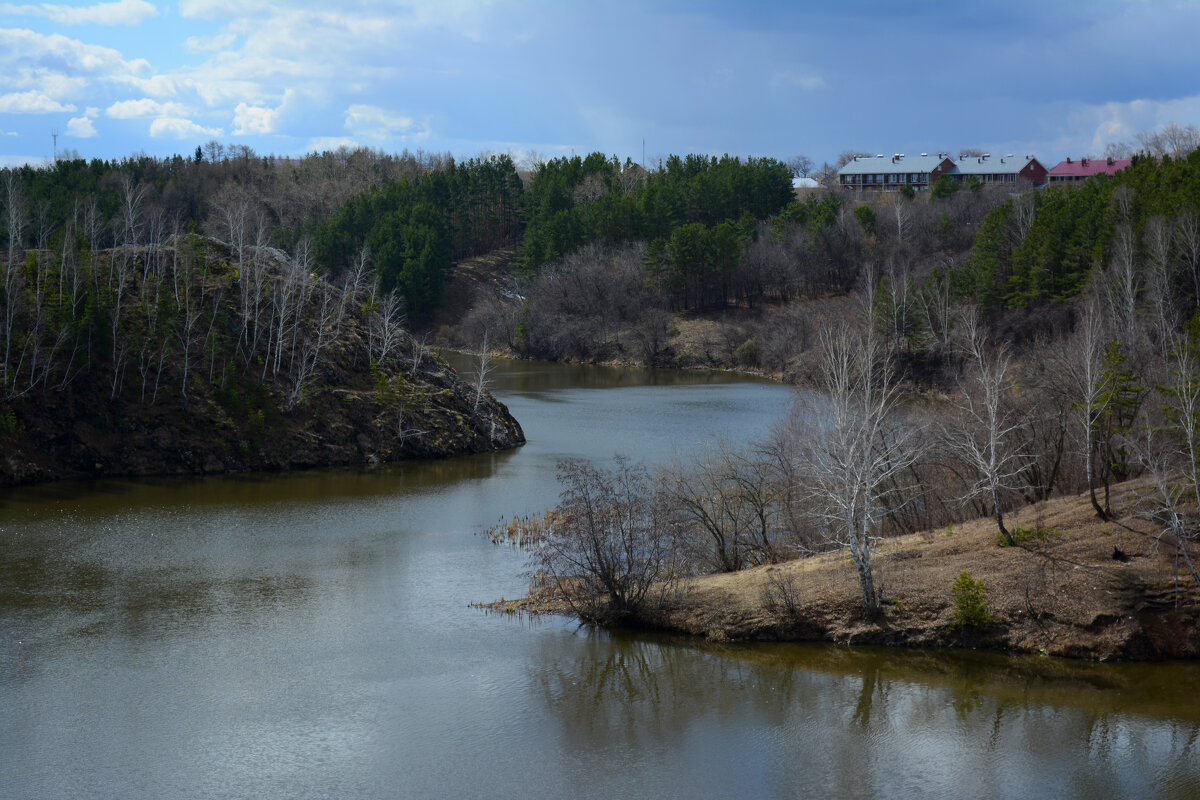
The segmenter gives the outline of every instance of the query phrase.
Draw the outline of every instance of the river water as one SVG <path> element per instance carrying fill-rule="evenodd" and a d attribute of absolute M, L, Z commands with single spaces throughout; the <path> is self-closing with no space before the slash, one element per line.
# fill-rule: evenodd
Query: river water
<path fill-rule="evenodd" d="M 717 646 L 662 637 L 610 635 L 557 619 L 533 620 L 481 612 L 468 604 L 522 594 L 524 556 L 478 535 L 502 515 L 541 511 L 555 501 L 554 464 L 561 457 L 611 458 L 616 453 L 657 462 L 694 452 L 721 436 L 735 442 L 763 434 L 791 401 L 783 386 L 726 376 L 506 362 L 495 374 L 495 389 L 524 426 L 529 444 L 513 452 L 365 470 L 328 470 L 280 475 L 102 481 L 0 491 L 0 798 L 857 797 L 1005 798 L 1200 798 L 1200 668 L 1193 664 L 1099 665 L 1003 656 L 770 644 Z"/>

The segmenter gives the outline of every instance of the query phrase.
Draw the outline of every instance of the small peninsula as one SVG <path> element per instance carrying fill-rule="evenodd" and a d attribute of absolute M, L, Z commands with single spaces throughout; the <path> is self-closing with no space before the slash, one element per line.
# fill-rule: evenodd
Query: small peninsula
<path fill-rule="evenodd" d="M 23 298 L 32 298 L 22 337 L 11 337 L 5 380 L 10 395 L 0 412 L 0 485 L 107 476 L 176 475 L 378 463 L 409 458 L 439 457 L 511 448 L 525 442 L 521 426 L 486 389 L 486 369 L 470 384 L 402 326 L 404 318 L 396 296 L 381 294 L 363 272 L 347 274 L 336 285 L 314 274 L 310 267 L 270 247 L 248 247 L 239 253 L 207 237 L 179 232 L 163 246 L 57 253 L 34 250 L 27 254 Z"/>

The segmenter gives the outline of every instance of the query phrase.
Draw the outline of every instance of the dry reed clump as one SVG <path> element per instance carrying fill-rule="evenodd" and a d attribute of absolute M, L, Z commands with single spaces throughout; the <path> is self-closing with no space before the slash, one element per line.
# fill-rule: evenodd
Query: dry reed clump
<path fill-rule="evenodd" d="M 493 544 L 500 545 L 505 544 L 520 548 L 527 548 L 535 546 L 545 538 L 562 519 L 562 515 L 553 509 L 548 509 L 540 515 L 517 516 L 511 519 L 502 518 L 496 523 L 485 529 L 483 533 Z"/>

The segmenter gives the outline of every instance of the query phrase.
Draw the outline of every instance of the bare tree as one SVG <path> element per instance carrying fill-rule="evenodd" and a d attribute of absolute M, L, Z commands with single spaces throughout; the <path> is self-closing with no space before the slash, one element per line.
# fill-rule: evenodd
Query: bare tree
<path fill-rule="evenodd" d="M 1200 506 L 1200 349 L 1194 336 L 1180 337 L 1172 354 L 1173 363 L 1167 383 L 1161 388 L 1165 398 L 1164 415 L 1167 425 L 1146 426 L 1137 442 L 1139 460 L 1153 478 L 1156 496 L 1145 514 L 1162 525 L 1162 535 L 1172 539 L 1178 553 L 1195 581 L 1200 585 L 1200 576 L 1190 551 L 1196 536 L 1196 513 Z"/>
<path fill-rule="evenodd" d="M 697 557 L 709 570 L 732 572 L 745 568 L 750 554 L 748 541 L 754 521 L 748 508 L 741 501 L 740 492 L 733 480 L 723 455 L 718 453 L 693 464 L 673 466 L 664 476 L 665 492 L 671 506 L 677 515 L 681 529 L 695 532 Z"/>
<path fill-rule="evenodd" d="M 1000 532 L 1009 545 L 1015 544 L 1015 539 L 1004 524 L 1004 494 L 1015 489 L 1017 480 L 1029 460 L 1028 454 L 1014 450 L 1011 440 L 1022 422 L 1006 402 L 1009 385 L 1010 356 L 1005 345 L 989 346 L 976 312 L 973 307 L 964 317 L 966 352 L 974 374 L 970 385 L 962 387 L 958 421 L 946 433 L 950 446 L 979 476 L 967 493 L 967 498 L 984 497 L 989 503 Z"/>
<path fill-rule="evenodd" d="M 892 206 L 893 215 L 896 227 L 897 237 L 897 241 L 900 247 L 904 247 L 906 235 L 910 227 L 911 215 L 911 207 L 908 201 L 901 194 L 897 193 L 893 199 Z"/>
<path fill-rule="evenodd" d="M 4 190 L 5 226 L 7 234 L 7 256 L 4 267 L 3 285 L 4 293 L 4 346 L 3 387 L 7 392 L 11 379 L 9 368 L 14 331 L 20 307 L 20 297 L 25 275 L 21 263 L 24 254 L 23 239 L 27 216 L 18 173 L 12 169 L 4 171 Z"/>
<path fill-rule="evenodd" d="M 840 153 L 837 158 L 834 166 L 836 170 L 847 164 L 852 162 L 857 158 L 871 158 L 871 152 L 852 150 L 846 150 Z"/>
<path fill-rule="evenodd" d="M 315 290 L 319 296 L 318 305 L 307 335 L 299 346 L 298 352 L 294 353 L 291 380 L 292 387 L 287 399 L 286 410 L 291 412 L 304 397 L 314 380 L 318 368 L 329 346 L 338 339 L 345 310 L 344 294 L 326 282 L 319 281 Z"/>
<path fill-rule="evenodd" d="M 918 442 L 900 419 L 899 395 L 889 358 L 880 349 L 869 328 L 859 334 L 843 327 L 821 335 L 820 385 L 825 395 L 809 398 L 797 416 L 800 425 L 802 494 L 812 512 L 825 528 L 831 544 L 849 550 L 857 571 L 867 618 L 876 618 L 881 612 L 881 598 L 876 586 L 873 558 L 874 542 L 889 508 L 904 501 L 888 495 L 895 478 L 916 462 L 919 452 Z"/>
<path fill-rule="evenodd" d="M 1172 121 L 1165 124 L 1158 130 L 1141 132 L 1135 137 L 1142 150 L 1155 157 L 1169 156 L 1174 159 L 1184 158 L 1200 146 L 1200 128 L 1193 124 L 1183 125 Z"/>
<path fill-rule="evenodd" d="M 1032 192 L 1028 192 L 1013 199 L 1009 216 L 1010 226 L 1011 245 L 1013 249 L 1020 245 L 1026 238 L 1036 219 L 1038 208 L 1037 203 L 1038 195 Z"/>
<path fill-rule="evenodd" d="M 477 415 L 487 392 L 489 384 L 489 378 L 493 368 L 489 344 L 489 338 L 485 332 L 480 348 L 476 354 L 475 369 L 471 382 L 471 386 L 474 392 L 474 398 L 472 410 L 472 415 Z"/>
<path fill-rule="evenodd" d="M 1143 286 L 1136 259 L 1136 241 L 1131 225 L 1119 224 L 1115 233 L 1109 266 L 1100 277 L 1099 283 L 1107 308 L 1107 316 L 1121 342 L 1135 352 L 1140 352 L 1141 338 L 1137 315 L 1137 302 Z"/>
<path fill-rule="evenodd" d="M 182 248 L 178 243 L 175 249 L 176 259 L 174 270 L 176 283 L 179 288 L 178 294 L 177 319 L 174 334 L 179 343 L 181 376 L 180 389 L 184 411 L 188 409 L 190 402 L 188 387 L 192 364 L 192 357 L 199 325 L 205 306 L 203 275 L 207 272 L 207 251 L 191 246 Z M 156 385 L 154 398 L 158 394 Z"/>
<path fill-rule="evenodd" d="M 813 169 L 815 163 L 808 155 L 798 154 L 787 160 L 786 164 L 791 171 L 794 177 L 807 177 Z"/>
<path fill-rule="evenodd" d="M 1085 301 L 1070 349 L 1075 358 L 1068 364 L 1075 387 L 1075 405 L 1082 434 L 1086 478 L 1091 503 L 1099 518 L 1109 520 L 1108 510 L 1101 506 L 1096 495 L 1096 488 L 1098 471 L 1096 461 L 1096 444 L 1099 425 L 1107 406 L 1108 388 L 1102 364 L 1105 346 L 1105 331 L 1099 304 L 1091 295 Z"/>
<path fill-rule="evenodd" d="M 143 207 L 147 192 L 146 185 L 135 180 L 131 174 L 122 172 L 120 179 L 120 192 L 121 204 L 120 208 L 121 242 L 127 252 L 128 257 L 133 257 L 139 245 L 143 225 L 142 218 Z"/>
<path fill-rule="evenodd" d="M 951 348 L 951 338 L 954 331 L 954 322 L 957 317 L 950 281 L 945 272 L 935 271 L 915 295 L 914 304 L 914 313 L 926 347 L 935 354 L 948 352 Z"/>
<path fill-rule="evenodd" d="M 670 522 L 644 468 L 618 457 L 614 470 L 603 470 L 581 460 L 565 460 L 558 463 L 558 476 L 561 492 L 553 523 L 533 548 L 530 561 L 535 581 L 549 585 L 583 621 L 614 623 L 642 614 L 655 598 L 672 588 L 677 572 L 674 561 L 676 551 Z"/>
<path fill-rule="evenodd" d="M 410 377 L 414 377 L 429 353 L 428 342 L 428 332 L 422 334 L 419 339 L 414 336 L 410 339 L 412 345 L 410 368 L 409 373 Z"/>
<path fill-rule="evenodd" d="M 112 350 L 112 381 L 110 397 L 114 399 L 118 395 L 124 370 L 130 353 L 130 343 L 122 328 L 122 319 L 125 293 L 134 279 L 134 263 L 125 250 L 121 258 L 109 258 L 109 270 L 110 304 L 108 309 L 110 328 L 110 338 Z"/>
<path fill-rule="evenodd" d="M 1173 225 L 1161 216 L 1155 216 L 1146 221 L 1143 237 L 1144 245 L 1148 259 L 1146 274 L 1147 294 L 1152 313 L 1150 325 L 1159 356 L 1164 356 L 1170 351 L 1175 331 L 1179 328 L 1178 309 L 1173 271 Z"/>
<path fill-rule="evenodd" d="M 381 367 L 385 366 L 404 338 L 403 324 L 405 317 L 403 313 L 403 301 L 395 291 L 391 291 L 381 297 L 377 297 L 372 304 L 368 321 L 368 341 L 370 348 L 370 356 L 372 363 Z"/>

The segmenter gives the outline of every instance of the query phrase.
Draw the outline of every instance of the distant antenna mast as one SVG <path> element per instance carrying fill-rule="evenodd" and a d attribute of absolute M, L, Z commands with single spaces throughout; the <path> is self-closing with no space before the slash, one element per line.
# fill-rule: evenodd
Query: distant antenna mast
<path fill-rule="evenodd" d="M 645 138 L 643 138 L 642 147 L 642 167 L 645 172 Z"/>
<path fill-rule="evenodd" d="M 53 155 L 53 159 L 56 164 L 57 161 L 57 141 L 58 133 L 56 129 L 52 129 Z"/>

